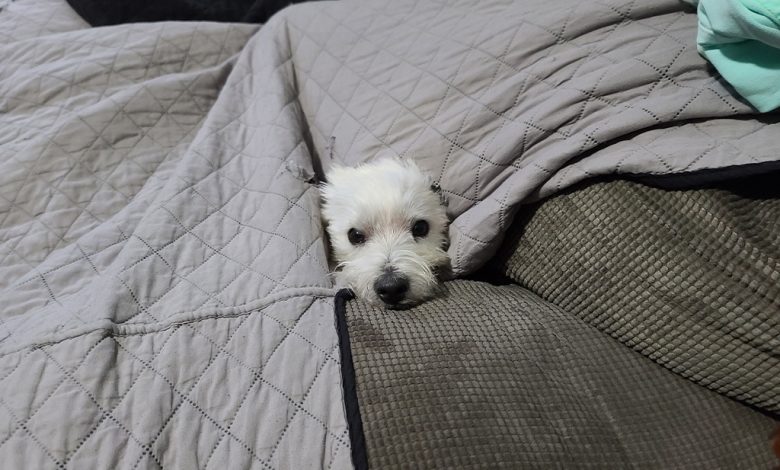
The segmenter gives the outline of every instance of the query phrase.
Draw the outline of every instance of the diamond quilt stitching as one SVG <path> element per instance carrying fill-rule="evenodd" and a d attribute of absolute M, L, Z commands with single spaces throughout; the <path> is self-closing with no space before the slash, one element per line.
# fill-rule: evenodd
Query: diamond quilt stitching
<path fill-rule="evenodd" d="M 387 154 L 414 159 L 436 179 L 450 199 L 452 254 L 457 274 L 470 273 L 488 258 L 521 205 L 593 176 L 618 173 L 667 174 L 777 161 L 777 124 L 775 118 L 751 119 L 752 110 L 732 96 L 694 51 L 695 20 L 674 0 L 613 0 L 569 5 L 559 1 L 426 2 L 405 0 L 390 7 L 379 0 L 312 3 L 289 8 L 261 27 L 207 23 L 134 24 L 91 30 L 60 0 L 17 0 L 0 12 L 0 58 L 0 110 L 0 275 L 4 306 L 0 313 L 0 391 L 13 399 L 15 377 L 28 385 L 29 403 L 4 398 L 2 409 L 15 423 L 0 436 L 0 459 L 21 441 L 31 462 L 74 468 L 214 467 L 228 462 L 240 467 L 350 467 L 330 300 L 321 298 L 332 292 L 316 187 L 289 168 L 313 175 L 329 166 L 332 137 L 337 162 L 351 164 Z M 84 406 L 83 419 L 72 422 L 68 433 L 49 432 L 46 420 L 63 427 L 47 409 L 72 395 Z M 26 375 L 41 353 L 47 356 L 38 378 Z M 117 357 L 108 360 L 93 353 L 104 347 Z M 148 393 L 150 409 L 137 406 Z M 94 373 L 108 366 L 108 379 Z M 194 443 L 184 451 L 176 442 Z M 104 392 L 113 379 L 117 390 Z"/>

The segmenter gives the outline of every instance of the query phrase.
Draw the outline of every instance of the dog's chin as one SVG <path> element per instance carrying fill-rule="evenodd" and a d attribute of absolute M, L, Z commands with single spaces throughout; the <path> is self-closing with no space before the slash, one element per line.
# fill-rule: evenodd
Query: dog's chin
<path fill-rule="evenodd" d="M 394 311 L 403 311 L 411 309 L 416 306 L 422 302 L 415 302 L 417 303 L 409 302 L 402 302 L 395 304 L 388 304 L 384 303 L 383 305 L 387 310 Z"/>
<path fill-rule="evenodd" d="M 416 292 L 412 295 L 407 297 L 396 303 L 387 303 L 382 300 L 373 292 L 363 297 L 361 299 L 374 306 L 381 307 L 393 311 L 402 311 L 409 310 L 441 295 L 442 288 L 440 284 L 438 284 L 431 289 L 424 292 Z M 358 298 L 362 297 L 358 294 Z"/>
<path fill-rule="evenodd" d="M 384 301 L 372 290 L 365 289 L 362 292 L 359 287 L 353 285 L 350 289 L 358 299 L 371 305 L 393 311 L 402 311 L 411 309 L 435 297 L 438 287 L 429 292 L 421 293 L 416 293 L 412 296 L 408 296 L 396 303 L 388 303 Z"/>
<path fill-rule="evenodd" d="M 397 311 L 402 311 L 411 309 L 421 304 L 430 297 L 426 297 L 426 299 L 413 300 L 409 299 L 405 299 L 397 303 L 392 304 L 386 303 L 380 300 L 376 300 L 373 305 L 382 306 L 388 310 Z"/>

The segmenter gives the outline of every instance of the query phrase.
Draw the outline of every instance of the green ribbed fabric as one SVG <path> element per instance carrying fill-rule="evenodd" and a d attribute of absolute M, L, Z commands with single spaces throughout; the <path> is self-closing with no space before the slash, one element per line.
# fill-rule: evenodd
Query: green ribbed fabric
<path fill-rule="evenodd" d="M 744 405 L 706 389 L 667 370 L 523 288 L 514 285 L 499 287 L 475 281 L 446 282 L 446 294 L 409 311 L 392 312 L 356 301 L 347 302 L 346 313 L 369 465 L 373 469 L 430 468 L 588 468 L 611 469 L 640 468 L 770 468 L 775 460 L 769 451 L 768 436 L 774 425 L 773 420 Z"/>
<path fill-rule="evenodd" d="M 778 173 L 744 180 L 719 188 L 679 191 L 668 191 L 628 181 L 599 182 L 568 191 L 521 212 L 494 264 L 513 280 L 670 369 L 698 383 L 752 405 L 777 413 L 780 409 L 780 182 Z"/>

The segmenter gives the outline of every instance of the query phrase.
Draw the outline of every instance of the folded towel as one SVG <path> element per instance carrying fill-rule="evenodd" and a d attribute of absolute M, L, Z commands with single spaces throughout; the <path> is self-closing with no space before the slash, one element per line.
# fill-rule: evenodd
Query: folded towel
<path fill-rule="evenodd" d="M 699 52 L 712 63 L 726 81 L 730 83 L 740 95 L 761 112 L 767 112 L 780 107 L 780 0 L 699 0 L 698 5 L 698 19 L 699 25 L 697 41 Z M 696 1 L 687 0 L 686 3 L 696 4 Z"/>

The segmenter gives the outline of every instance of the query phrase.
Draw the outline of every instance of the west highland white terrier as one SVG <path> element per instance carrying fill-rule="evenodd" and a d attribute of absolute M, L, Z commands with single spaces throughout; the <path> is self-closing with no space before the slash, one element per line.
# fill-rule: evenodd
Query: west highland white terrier
<path fill-rule="evenodd" d="M 408 308 L 436 295 L 441 277 L 447 275 L 451 269 L 448 254 L 448 221 L 445 204 L 438 187 L 411 161 L 394 158 L 384 158 L 356 167 L 335 166 L 326 174 L 326 181 L 321 187 L 323 216 L 332 247 L 337 283 L 352 289 L 356 296 L 375 304 L 383 303 L 390 309 Z"/>

